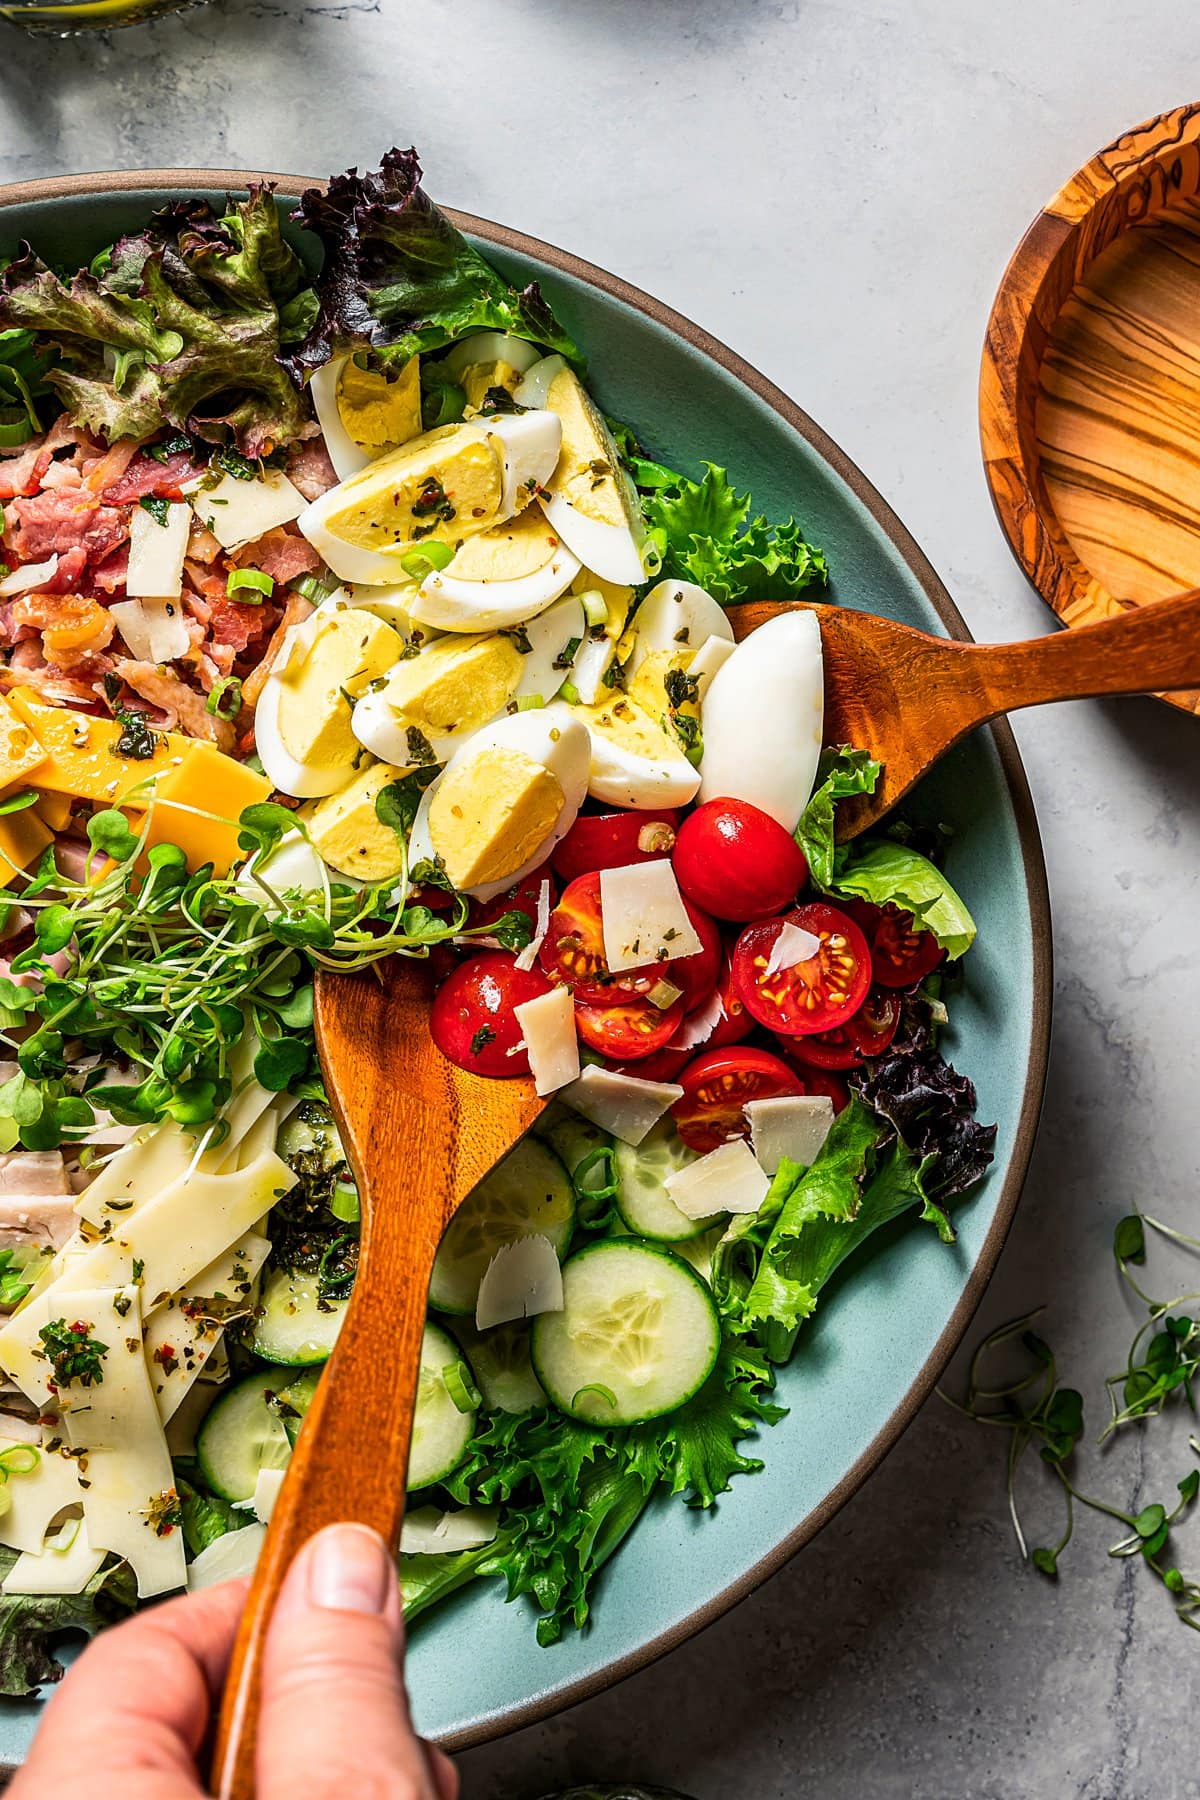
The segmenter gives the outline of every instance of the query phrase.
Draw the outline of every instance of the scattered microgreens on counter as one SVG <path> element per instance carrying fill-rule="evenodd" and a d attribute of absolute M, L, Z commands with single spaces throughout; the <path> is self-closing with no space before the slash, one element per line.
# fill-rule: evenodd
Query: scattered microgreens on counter
<path fill-rule="evenodd" d="M 1133 1513 L 1078 1490 L 1066 1468 L 1084 1433 L 1084 1406 L 1080 1392 L 1060 1384 L 1054 1352 L 1031 1327 L 1042 1308 L 999 1327 L 978 1345 L 969 1365 L 965 1392 L 961 1401 L 938 1389 L 945 1401 L 974 1421 L 1008 1431 L 1007 1488 L 1010 1515 L 1022 1557 L 1049 1579 L 1057 1579 L 1060 1559 L 1073 1534 L 1076 1503 L 1121 1522 L 1127 1533 L 1108 1550 L 1111 1558 L 1139 1556 L 1172 1596 L 1179 1620 L 1200 1631 L 1200 1583 L 1186 1576 L 1171 1557 L 1171 1531 L 1200 1497 L 1200 1468 L 1193 1468 L 1176 1484 L 1179 1498 L 1171 1507 L 1155 1501 Z M 1144 1291 L 1129 1270 L 1146 1262 L 1146 1226 L 1182 1247 L 1200 1251 L 1200 1242 L 1136 1211 L 1117 1222 L 1113 1247 L 1120 1274 L 1149 1311 L 1130 1347 L 1124 1369 L 1105 1379 L 1111 1417 L 1098 1441 L 1101 1445 L 1123 1426 L 1161 1414 L 1171 1396 L 1181 1390 L 1194 1412 L 1193 1379 L 1200 1368 L 1200 1319 L 1174 1310 L 1200 1300 L 1200 1291 L 1157 1301 Z M 1017 1475 L 1028 1448 L 1036 1444 L 1042 1460 L 1062 1487 L 1066 1508 L 1063 1533 L 1054 1546 L 1028 1549 L 1016 1498 Z M 1018 1340 L 1028 1364 L 1011 1382 L 993 1387 L 984 1385 L 984 1366 L 994 1353 Z M 1191 1435 L 1188 1446 L 1200 1457 L 1200 1439 Z"/>
<path fill-rule="evenodd" d="M 40 990 L 0 980 L 0 1038 L 12 1045 L 19 1071 L 0 1087 L 0 1148 L 49 1149 L 87 1134 L 100 1108 L 124 1125 L 170 1118 L 187 1127 L 212 1125 L 209 1145 L 221 1141 L 220 1113 L 234 1092 L 229 1058 L 250 1023 L 259 1038 L 253 1073 L 271 1091 L 318 1092 L 312 1032 L 311 967 L 362 970 L 392 954 L 425 958 L 435 943 L 472 934 L 464 900 L 439 915 L 413 899 L 409 872 L 360 890 L 327 875 L 319 891 L 276 890 L 267 871 L 255 874 L 286 834 L 304 830 L 286 808 L 268 802 L 247 808 L 238 819 L 239 845 L 252 862 L 234 876 L 216 877 L 209 865 L 189 874 L 184 853 L 172 844 L 147 845 L 151 808 L 139 832 L 116 809 L 97 813 L 88 824 L 89 840 L 110 867 L 89 883 L 62 875 L 49 848 L 22 894 L 0 892 L 0 905 L 19 904 L 34 916 L 34 942 L 12 959 L 11 974 L 40 983 Z M 382 791 L 380 816 L 402 832 L 410 825 L 420 785 L 414 780 Z M 529 916 L 515 911 L 481 929 L 507 948 L 521 949 L 529 937 Z M 92 1051 L 109 1060 L 115 1047 L 121 1065 L 80 1068 Z"/>

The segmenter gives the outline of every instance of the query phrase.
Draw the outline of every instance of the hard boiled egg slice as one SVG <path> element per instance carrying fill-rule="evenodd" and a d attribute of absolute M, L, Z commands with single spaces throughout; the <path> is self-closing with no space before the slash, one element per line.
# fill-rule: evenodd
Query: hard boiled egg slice
<path fill-rule="evenodd" d="M 794 831 L 812 790 L 823 737 L 823 666 L 819 620 L 815 612 L 799 610 L 778 615 L 747 636 L 713 677 L 702 705 L 703 755 L 701 765 L 700 800 L 728 797 L 746 800 L 772 816 L 789 831 Z"/>
<path fill-rule="evenodd" d="M 352 730 L 358 742 L 384 761 L 407 768 L 428 760 L 446 761 L 475 731 L 499 717 L 517 693 L 526 674 L 525 657 L 515 635 L 449 635 L 400 661 L 353 707 Z"/>
<path fill-rule="evenodd" d="M 266 774 L 280 791 L 303 799 L 331 794 L 351 781 L 358 744 L 350 726 L 355 699 L 401 657 L 404 644 L 386 623 L 354 607 L 322 608 L 290 631 L 255 708 L 255 743 Z"/>
<path fill-rule="evenodd" d="M 410 609 L 419 589 L 415 581 L 406 581 L 389 587 L 355 584 L 348 591 L 349 603 L 384 620 L 401 636 L 406 646 L 413 645 L 418 648 L 432 640 L 438 634 L 425 624 L 418 624 Z"/>
<path fill-rule="evenodd" d="M 548 705 L 572 673 L 572 660 L 585 637 L 586 627 L 582 605 L 577 596 L 565 595 L 512 634 L 511 640 L 522 653 L 521 675 L 508 703 L 540 697 Z"/>
<path fill-rule="evenodd" d="M 452 425 L 421 434 L 397 450 L 381 456 L 312 502 L 299 517 L 298 526 L 340 579 L 372 585 L 395 585 L 405 574 L 401 560 L 424 542 L 437 542 L 456 550 L 464 540 L 517 514 L 555 467 L 561 442 L 561 423 L 555 414 L 545 410 Z"/>
<path fill-rule="evenodd" d="M 637 809 L 684 805 L 693 798 L 700 784 L 700 774 L 651 716 L 620 692 L 592 706 L 569 706 L 557 700 L 546 714 L 577 719 L 586 725 L 590 741 L 589 794 L 596 799 L 615 806 Z"/>
<path fill-rule="evenodd" d="M 559 356 L 534 365 L 516 392 L 517 401 L 545 406 L 562 420 L 562 446 L 552 475 L 542 484 L 547 493 L 538 496 L 548 519 L 583 565 L 608 581 L 635 586 L 646 579 L 641 549 L 646 535 L 638 500 L 604 419 L 574 372 Z"/>
<path fill-rule="evenodd" d="M 489 388 L 495 386 L 514 391 L 524 373 L 542 358 L 537 346 L 503 332 L 485 331 L 473 334 L 454 345 L 442 362 L 445 372 L 463 388 L 469 404 L 475 408 L 481 405 Z"/>
<path fill-rule="evenodd" d="M 589 733 L 568 709 L 555 707 L 507 716 L 478 732 L 453 758 L 423 796 L 416 815 L 409 848 L 409 865 L 437 858 L 454 887 L 479 899 L 488 900 L 540 865 L 573 824 L 588 788 Z"/>
<path fill-rule="evenodd" d="M 512 519 L 466 540 L 444 571 L 434 570 L 423 580 L 408 609 L 416 622 L 447 631 L 479 631 L 512 627 L 532 618 L 569 588 L 581 565 L 561 542 L 539 507 L 531 505 Z"/>
<path fill-rule="evenodd" d="M 333 358 L 311 376 L 309 390 L 333 468 L 340 481 L 349 478 L 380 454 L 403 444 L 421 431 L 421 403 L 418 356 L 412 356 L 399 372 L 389 375 L 358 367 L 351 355 Z"/>
<path fill-rule="evenodd" d="M 670 704 L 666 679 L 671 670 L 690 672 L 693 658 L 709 639 L 733 641 L 733 630 L 722 608 L 700 587 L 687 582 L 667 581 L 659 583 L 644 599 L 633 620 L 634 642 L 626 663 L 628 693 L 652 716 L 658 718 Z M 683 706 L 696 710 L 689 699 Z"/>

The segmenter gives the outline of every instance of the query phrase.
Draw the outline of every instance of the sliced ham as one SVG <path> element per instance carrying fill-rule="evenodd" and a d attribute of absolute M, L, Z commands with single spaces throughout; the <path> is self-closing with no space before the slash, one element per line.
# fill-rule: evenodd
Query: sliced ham
<path fill-rule="evenodd" d="M 74 593 L 86 568 L 88 555 L 87 550 L 77 546 L 59 554 L 56 568 L 53 574 L 36 587 L 25 591 L 29 594 L 64 595 Z"/>
<path fill-rule="evenodd" d="M 103 506 L 94 496 L 75 490 L 53 490 L 13 501 L 6 509 L 7 544 L 20 563 L 39 562 L 54 554 L 82 548 L 94 562 L 102 559 L 128 538 L 128 523 L 124 514 L 116 508 Z"/>
<path fill-rule="evenodd" d="M 101 497 L 106 504 L 114 505 L 131 504 L 147 496 L 157 496 L 176 501 L 182 499 L 182 484 L 203 474 L 203 467 L 194 464 L 188 451 L 160 460 L 141 452 L 133 458 L 118 479 L 104 489 Z"/>
<path fill-rule="evenodd" d="M 287 463 L 287 475 L 306 500 L 313 501 L 337 483 L 337 476 L 329 457 L 323 439 L 319 438 L 302 444 L 292 454 Z"/>
<path fill-rule="evenodd" d="M 241 547 L 231 558 L 238 566 L 257 569 L 270 576 L 279 585 L 284 585 L 307 573 L 313 573 L 321 567 L 321 557 L 306 539 L 281 527 L 275 527 L 258 539 Z"/>
<path fill-rule="evenodd" d="M 205 697 L 182 681 L 174 671 L 149 663 L 125 659 L 116 661 L 115 672 L 139 696 L 163 712 L 167 729 L 179 728 L 187 735 L 212 742 L 227 754 L 233 747 L 235 735 L 231 722 L 207 712 Z"/>
<path fill-rule="evenodd" d="M 61 1195 L 70 1192 L 63 1156 L 60 1150 L 34 1151 L 21 1150 L 0 1154 L 0 1197 L 13 1194 L 30 1196 Z"/>

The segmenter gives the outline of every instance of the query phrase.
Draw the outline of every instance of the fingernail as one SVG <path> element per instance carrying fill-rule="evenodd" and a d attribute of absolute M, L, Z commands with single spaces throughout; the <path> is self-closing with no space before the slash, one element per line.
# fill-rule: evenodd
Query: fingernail
<path fill-rule="evenodd" d="M 317 1607 L 373 1615 L 385 1612 L 394 1581 L 390 1556 L 381 1537 L 368 1527 L 352 1524 L 329 1526 L 315 1537 L 308 1549 L 308 1590 L 310 1602 Z"/>

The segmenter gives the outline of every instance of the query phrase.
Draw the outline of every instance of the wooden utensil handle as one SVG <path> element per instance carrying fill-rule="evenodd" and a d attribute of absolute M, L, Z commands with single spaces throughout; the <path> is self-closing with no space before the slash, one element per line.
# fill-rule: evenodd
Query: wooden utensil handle
<path fill-rule="evenodd" d="M 393 1547 L 398 1541 L 405 1503 L 405 1486 L 430 1272 L 437 1234 L 432 1234 L 424 1267 L 399 1290 L 381 1278 L 374 1291 L 368 1251 L 359 1267 L 354 1296 L 329 1364 L 301 1430 L 276 1506 L 242 1619 L 225 1690 L 212 1767 L 211 1792 L 222 1800 L 253 1800 L 263 1652 L 270 1619 L 287 1570 L 304 1543 L 325 1526 L 349 1520 L 372 1526 Z M 375 1455 L 363 1455 L 363 1423 L 355 1405 L 370 1406 Z M 374 1205 L 395 1203 L 395 1195 L 377 1194 Z"/>
<path fill-rule="evenodd" d="M 1200 684 L 1200 589 L 1130 611 L 1118 617 L 1077 629 L 1014 644 L 956 648 L 953 661 L 973 673 L 979 709 L 967 728 L 1002 713 L 1058 700 L 1186 689 Z"/>

